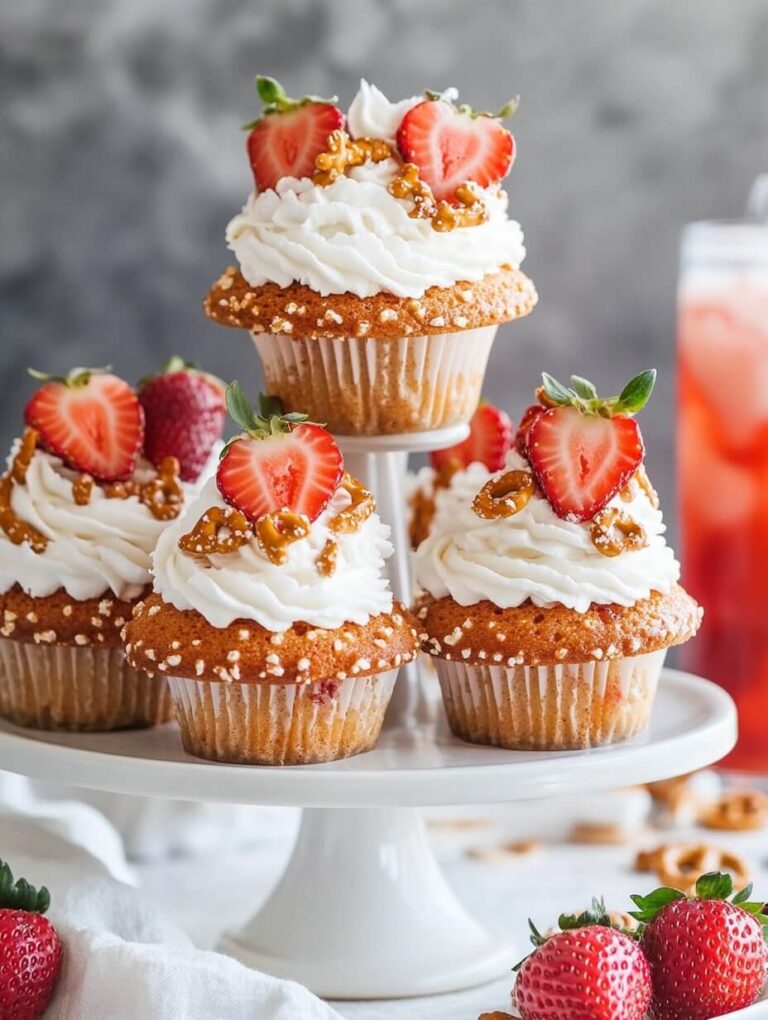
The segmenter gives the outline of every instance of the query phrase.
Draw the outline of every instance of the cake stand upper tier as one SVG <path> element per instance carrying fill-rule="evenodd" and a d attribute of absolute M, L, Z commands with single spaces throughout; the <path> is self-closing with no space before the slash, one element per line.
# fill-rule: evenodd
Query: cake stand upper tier
<path fill-rule="evenodd" d="M 736 740 L 736 713 L 730 697 L 713 683 L 673 670 L 664 670 L 649 730 L 629 743 L 585 752 L 515 752 L 467 744 L 452 737 L 443 724 L 385 728 L 375 750 L 351 759 L 307 767 L 275 768 L 209 763 L 186 755 L 173 724 L 154 730 L 91 734 L 66 734 L 20 729 L 5 721 L 0 722 L 0 768 L 43 780 L 68 782 L 82 787 L 134 794 L 235 803 L 333 807 L 407 806 L 502 802 L 613 788 L 662 779 L 710 765 L 727 754 Z"/>

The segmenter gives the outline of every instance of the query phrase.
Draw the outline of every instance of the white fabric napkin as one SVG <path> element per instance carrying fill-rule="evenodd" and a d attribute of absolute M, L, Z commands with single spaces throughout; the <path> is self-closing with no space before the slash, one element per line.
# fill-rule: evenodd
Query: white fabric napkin
<path fill-rule="evenodd" d="M 20 785 L 16 792 L 27 813 L 22 815 L 12 804 L 14 785 L 3 776 L 4 801 L 0 802 L 0 855 L 9 862 L 15 874 L 37 885 L 46 884 L 53 895 L 50 917 L 65 945 L 65 962 L 54 999 L 46 1016 L 47 1020 L 266 1020 L 340 1020 L 338 1013 L 302 987 L 249 969 L 222 954 L 195 949 L 187 935 L 165 919 L 141 893 L 116 877 L 131 878 L 116 831 L 94 809 L 81 804 L 35 803 L 35 817 L 29 817 L 30 798 Z"/>

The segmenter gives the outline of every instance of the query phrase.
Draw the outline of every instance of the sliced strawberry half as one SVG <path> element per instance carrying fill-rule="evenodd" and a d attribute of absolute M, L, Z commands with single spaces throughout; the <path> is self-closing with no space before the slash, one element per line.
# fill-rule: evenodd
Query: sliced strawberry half
<path fill-rule="evenodd" d="M 25 408 L 25 421 L 39 432 L 43 446 L 63 460 L 71 468 L 89 474 L 99 481 L 111 482 L 126 479 L 133 471 L 144 435 L 144 414 L 136 393 L 128 383 L 106 371 L 74 368 L 66 377 L 51 376 L 31 370 L 31 375 L 45 382 L 32 397 Z"/>
<path fill-rule="evenodd" d="M 574 407 L 558 407 L 546 411 L 533 422 L 528 433 L 527 456 L 542 490 L 558 516 L 573 521 L 590 520 L 612 499 L 643 462 L 644 447 L 637 423 L 630 417 L 605 418 L 585 415 Z"/>
<path fill-rule="evenodd" d="M 502 118 L 511 114 L 518 104 L 514 101 L 502 108 L 497 114 L 479 113 L 466 106 L 456 106 L 442 97 L 431 94 L 429 98 L 413 107 L 405 114 L 396 136 L 398 148 L 404 160 L 417 166 L 421 177 L 432 189 L 435 199 L 451 200 L 460 184 L 472 181 L 483 187 L 501 181 L 509 171 L 515 159 L 515 138 L 500 122 Z"/>
<path fill-rule="evenodd" d="M 527 457 L 527 439 L 530 428 L 534 421 L 544 413 L 545 408 L 538 404 L 528 406 L 524 413 L 517 428 L 515 439 L 515 446 L 519 454 L 524 457 Z"/>
<path fill-rule="evenodd" d="M 465 467 L 476 461 L 483 463 L 489 471 L 498 471 L 504 466 L 507 454 L 511 446 L 514 429 L 509 416 L 502 410 L 489 403 L 484 403 L 479 406 L 470 422 L 470 433 L 466 440 L 451 447 L 431 452 L 430 461 L 435 470 L 439 470 L 447 463 L 453 461 Z"/>
<path fill-rule="evenodd" d="M 311 176 L 315 168 L 315 158 L 326 149 L 329 134 L 344 127 L 344 116 L 335 103 L 335 99 L 325 100 L 315 96 L 307 96 L 297 100 L 289 98 L 280 84 L 272 78 L 257 76 L 256 87 L 265 106 L 261 117 L 247 126 L 250 131 L 247 142 L 247 149 L 257 189 L 262 191 L 276 186 L 279 180 L 288 176 L 298 178 Z"/>
<path fill-rule="evenodd" d="M 294 413 L 284 415 L 268 397 L 262 404 L 262 415 L 255 415 L 238 385 L 234 382 L 227 390 L 227 402 L 231 415 L 246 431 L 229 443 L 220 460 L 217 473 L 218 488 L 226 502 L 240 510 L 254 522 L 267 514 L 283 510 L 289 510 L 315 520 L 325 508 L 338 487 L 343 474 L 343 457 L 333 437 L 324 427 L 304 421 L 305 416 Z"/>
<path fill-rule="evenodd" d="M 564 386 L 547 374 L 543 373 L 543 392 L 551 406 L 535 417 L 527 431 L 526 453 L 539 485 L 558 516 L 575 522 L 590 520 L 612 499 L 641 465 L 644 455 L 644 446 L 638 425 L 631 416 L 645 406 L 655 383 L 655 371 L 650 370 L 633 377 L 618 396 L 601 399 L 592 383 L 580 376 L 571 376 L 571 387 Z"/>

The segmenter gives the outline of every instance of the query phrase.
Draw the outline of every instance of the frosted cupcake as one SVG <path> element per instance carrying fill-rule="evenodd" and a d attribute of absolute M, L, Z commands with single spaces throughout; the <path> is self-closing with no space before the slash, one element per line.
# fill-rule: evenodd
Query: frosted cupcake
<path fill-rule="evenodd" d="M 66 378 L 45 377 L 25 409 L 26 430 L 13 445 L 0 491 L 0 714 L 18 724 L 48 729 L 98 730 L 153 725 L 169 719 L 171 704 L 165 681 L 152 680 L 126 663 L 119 632 L 150 583 L 150 555 L 163 529 L 180 513 L 188 491 L 180 476 L 197 477 L 221 434 L 224 419 L 223 388 L 219 385 L 216 415 L 214 385 L 208 376 L 205 423 L 191 413 L 194 408 L 168 396 L 186 386 L 186 369 L 148 379 L 138 394 L 120 378 L 106 372 L 75 369 Z M 177 446 L 179 458 L 156 448 L 156 440 L 185 420 L 188 437 Z M 155 407 L 152 396 L 159 384 L 164 391 L 164 406 Z M 155 466 L 149 458 L 160 452 Z"/>
<path fill-rule="evenodd" d="M 256 190 L 227 228 L 227 239 L 240 267 L 228 269 L 208 294 L 205 310 L 220 324 L 248 329 L 261 356 L 267 387 L 290 408 L 301 407 L 338 435 L 404 433 L 448 426 L 469 420 L 477 405 L 489 351 L 499 324 L 528 314 L 536 302 L 535 288 L 519 268 L 525 253 L 520 225 L 507 216 L 507 196 L 500 186 L 515 156 L 514 138 L 501 124 L 514 103 L 491 115 L 456 105 L 456 90 L 390 103 L 380 91 L 364 81 L 345 118 L 334 102 L 311 97 L 293 101 L 273 79 L 256 78 L 265 109 L 249 135 L 248 149 Z"/>
<path fill-rule="evenodd" d="M 454 500 L 452 519 L 444 518 L 416 552 L 417 581 L 427 594 L 418 612 L 427 635 L 424 645 L 438 671 L 446 712 L 453 732 L 466 740 L 516 749 L 584 748 L 628 739 L 646 727 L 667 648 L 690 639 L 700 626 L 701 610 L 678 584 L 679 566 L 665 541 L 662 515 L 643 466 L 644 449 L 634 414 L 644 406 L 653 387 L 654 373 L 643 373 L 627 385 L 619 397 L 600 399 L 591 383 L 575 376 L 567 389 L 546 375 L 540 404 L 528 408 L 518 431 L 517 449 L 509 454 L 504 471 L 467 496 L 461 507 Z"/>
<path fill-rule="evenodd" d="M 418 644 L 415 618 L 393 600 L 383 569 L 391 550 L 388 528 L 376 517 L 373 496 L 343 470 L 342 455 L 329 432 L 294 413 L 284 416 L 268 405 L 256 416 L 235 383 L 229 390 L 229 408 L 243 432 L 228 445 L 216 473 L 184 516 L 162 534 L 154 556 L 154 593 L 138 606 L 124 633 L 127 657 L 135 667 L 168 677 L 186 750 L 214 760 L 273 765 L 306 764 L 346 757 L 370 749 L 377 739 L 400 665 L 414 658 Z"/>

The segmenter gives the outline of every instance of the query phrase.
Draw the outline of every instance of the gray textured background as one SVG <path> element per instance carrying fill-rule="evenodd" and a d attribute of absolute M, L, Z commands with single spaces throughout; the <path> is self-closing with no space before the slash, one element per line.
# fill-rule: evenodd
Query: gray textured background
<path fill-rule="evenodd" d="M 347 104 L 363 72 L 395 99 L 431 87 L 457 84 L 468 102 L 491 108 L 518 91 L 524 99 L 514 125 L 520 156 L 509 180 L 512 212 L 525 228 L 529 253 L 526 267 L 538 284 L 541 304 L 530 319 L 502 330 L 492 358 L 487 393 L 518 414 L 542 367 L 560 375 L 579 370 L 607 389 L 618 387 L 629 373 L 653 364 L 663 371 L 658 394 L 644 420 L 651 469 L 672 511 L 674 293 L 680 225 L 693 218 L 739 214 L 751 176 L 766 166 L 768 4 L 762 0 L 356 0 L 7 0 L 0 7 L 0 355 L 4 398 L 0 403 L 0 440 L 15 433 L 23 398 L 29 391 L 26 364 L 55 369 L 108 362 L 133 379 L 174 351 L 195 357 L 228 379 L 237 375 L 255 390 L 259 380 L 257 359 L 244 335 L 209 324 L 199 308 L 203 293 L 227 262 L 222 230 L 251 185 L 240 126 L 259 110 L 250 79 L 255 72 L 277 75 L 293 94 L 337 92 Z"/>

